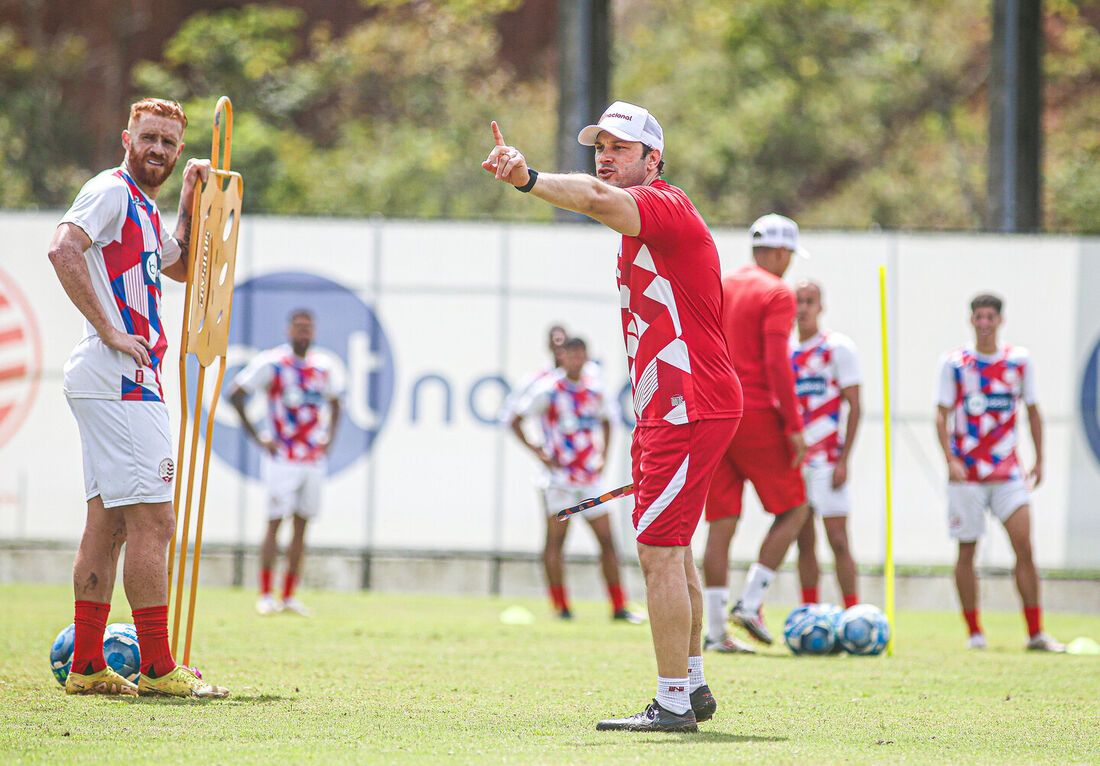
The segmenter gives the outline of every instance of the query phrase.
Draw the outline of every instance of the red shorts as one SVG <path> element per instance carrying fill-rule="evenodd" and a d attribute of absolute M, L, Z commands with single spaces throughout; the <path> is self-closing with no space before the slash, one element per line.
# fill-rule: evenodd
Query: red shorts
<path fill-rule="evenodd" d="M 725 450 L 739 422 L 738 417 L 710 420 L 702 420 L 683 425 L 635 427 L 631 450 L 635 505 L 633 520 L 639 543 L 656 546 L 688 546 L 702 514 L 714 467 Z"/>
<path fill-rule="evenodd" d="M 744 481 L 751 481 L 764 508 L 769 513 L 778 515 L 806 503 L 805 488 L 800 469 L 791 465 L 792 455 L 789 439 L 783 428 L 779 412 L 773 409 L 763 410 L 745 410 L 741 423 L 714 471 L 706 503 L 706 521 L 741 515 Z"/>

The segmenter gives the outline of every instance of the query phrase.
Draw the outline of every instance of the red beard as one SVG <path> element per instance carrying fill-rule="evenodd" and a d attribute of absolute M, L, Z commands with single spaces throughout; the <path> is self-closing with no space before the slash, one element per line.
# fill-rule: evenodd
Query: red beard
<path fill-rule="evenodd" d="M 141 157 L 137 156 L 132 146 L 127 151 L 127 165 L 131 175 L 137 183 L 144 187 L 151 188 L 159 188 L 170 176 L 174 170 L 178 157 L 165 157 L 163 166 L 157 167 L 146 164 L 147 154 Z"/>

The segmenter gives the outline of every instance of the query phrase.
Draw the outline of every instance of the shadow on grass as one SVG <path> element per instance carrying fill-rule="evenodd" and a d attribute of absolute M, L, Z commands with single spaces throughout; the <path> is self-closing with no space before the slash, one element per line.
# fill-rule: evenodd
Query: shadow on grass
<path fill-rule="evenodd" d="M 600 732 L 608 735 L 607 741 L 595 742 L 589 742 L 582 746 L 591 747 L 601 747 L 612 743 L 612 738 L 620 737 L 624 740 L 628 739 L 634 742 L 643 742 L 647 744 L 691 744 L 767 742 L 788 742 L 788 737 L 746 735 L 739 735 L 725 732 L 711 731 L 700 731 L 698 732 L 668 733 L 651 736 L 637 732 Z"/>
<path fill-rule="evenodd" d="M 125 697 L 118 698 L 129 704 L 152 705 L 194 705 L 199 704 L 204 705 L 209 704 L 224 705 L 247 704 L 263 704 L 282 701 L 287 698 L 280 695 L 261 694 L 259 695 L 232 695 L 226 698 L 218 699 L 208 698 L 204 699 L 196 698 L 187 698 L 159 696 Z"/>

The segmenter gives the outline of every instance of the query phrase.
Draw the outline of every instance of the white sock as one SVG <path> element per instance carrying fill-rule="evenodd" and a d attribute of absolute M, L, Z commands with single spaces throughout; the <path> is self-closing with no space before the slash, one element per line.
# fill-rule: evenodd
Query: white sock
<path fill-rule="evenodd" d="M 715 640 L 720 640 L 726 631 L 727 612 L 729 597 L 729 587 L 705 587 L 705 606 L 707 630 L 706 637 Z"/>
<path fill-rule="evenodd" d="M 688 689 L 689 695 L 700 687 L 706 684 L 703 667 L 703 657 L 701 656 L 689 656 L 689 684 Z"/>
<path fill-rule="evenodd" d="M 764 591 L 774 579 L 776 575 L 775 571 L 757 562 L 750 566 L 741 600 L 743 608 L 751 613 L 758 610 L 762 603 Z"/>
<path fill-rule="evenodd" d="M 690 709 L 690 699 L 688 689 L 688 678 L 667 678 L 658 676 L 656 700 L 664 709 L 681 716 Z"/>

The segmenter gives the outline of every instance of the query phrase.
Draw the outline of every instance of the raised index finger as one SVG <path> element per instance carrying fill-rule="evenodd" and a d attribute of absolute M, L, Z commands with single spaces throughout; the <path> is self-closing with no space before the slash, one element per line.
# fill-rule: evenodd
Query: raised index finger
<path fill-rule="evenodd" d="M 505 142 L 502 134 L 495 120 L 491 122 L 491 127 L 494 137 L 495 142 L 497 146 L 504 146 Z"/>

